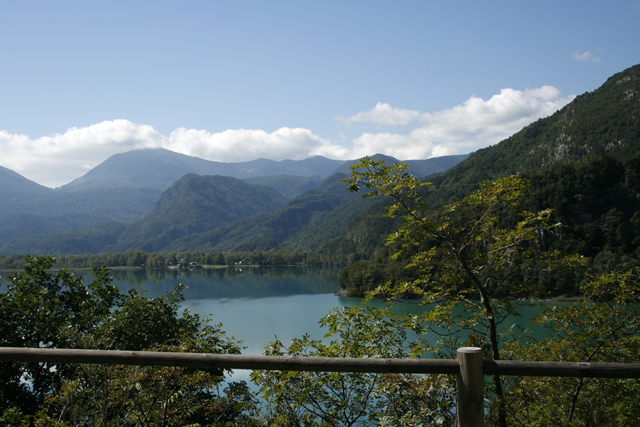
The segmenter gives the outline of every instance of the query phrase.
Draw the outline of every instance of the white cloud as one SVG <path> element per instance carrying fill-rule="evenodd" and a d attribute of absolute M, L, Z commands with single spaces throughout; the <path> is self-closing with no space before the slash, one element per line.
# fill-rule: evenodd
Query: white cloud
<path fill-rule="evenodd" d="M 421 114 L 417 111 L 397 108 L 398 107 L 392 107 L 386 103 L 378 102 L 374 108 L 368 111 L 358 113 L 351 117 L 345 119 L 345 123 L 364 122 L 372 122 L 387 125 L 406 125 L 419 118 Z"/>
<path fill-rule="evenodd" d="M 218 133 L 210 133 L 204 130 L 178 128 L 170 134 L 166 146 L 170 150 L 211 160 L 227 162 L 237 162 L 263 158 L 274 160 L 281 160 L 288 159 L 297 160 L 306 158 L 319 147 L 328 143 L 309 130 L 300 128 L 289 128 L 283 127 L 271 133 L 260 130 L 228 130 Z"/>
<path fill-rule="evenodd" d="M 32 139 L 28 135 L 12 134 L 0 130 L 0 149 L 2 154 L 1 165 L 37 182 L 52 187 L 63 185 L 82 175 L 112 155 L 134 149 L 159 147 L 163 144 L 164 136 L 155 131 L 151 126 L 135 124 L 126 120 L 106 121 L 83 128 L 70 128 L 64 133 Z"/>
<path fill-rule="evenodd" d="M 320 137 L 308 129 L 284 127 L 270 133 L 263 130 L 236 129 L 213 133 L 203 130 L 178 128 L 168 136 L 162 135 L 149 125 L 136 124 L 126 120 L 106 121 L 86 127 L 69 129 L 64 133 L 32 139 L 28 136 L 0 131 L 0 164 L 46 186 L 55 187 L 68 183 L 115 154 L 141 148 L 162 148 L 214 161 L 237 162 L 265 158 L 275 160 L 291 159 L 296 160 L 318 155 L 336 159 L 350 159 L 381 153 L 401 159 L 420 159 L 467 152 L 495 144 L 536 120 L 551 114 L 568 103 L 573 97 L 563 98 L 559 90 L 549 85 L 534 89 L 519 90 L 504 89 L 486 101 L 474 95 L 463 103 L 450 109 L 429 113 L 392 108 L 388 104 L 378 103 L 372 110 L 356 114 L 357 120 L 372 121 L 377 124 L 400 125 L 420 121 L 408 134 L 384 132 L 376 133 L 366 132 L 349 142 L 341 133 L 335 143 Z"/>
<path fill-rule="evenodd" d="M 303 159 L 317 154 L 333 158 L 344 158 L 349 152 L 343 147 L 331 144 L 306 129 L 285 127 L 270 133 L 260 130 L 229 130 L 218 133 L 211 133 L 204 130 L 178 128 L 167 137 L 159 133 L 150 126 L 133 123 L 127 120 L 113 120 L 81 128 L 72 128 L 61 134 L 32 139 L 28 136 L 0 131 L 0 150 L 3 154 L 0 160 L 0 164 L 38 183 L 52 187 L 61 186 L 79 177 L 114 154 L 142 148 L 166 148 L 173 151 L 210 160 L 226 162 L 248 161 L 263 157 L 274 160 L 293 159 Z"/>
<path fill-rule="evenodd" d="M 579 61 L 598 62 L 600 62 L 600 58 L 590 51 L 581 52 L 578 50 L 573 54 L 573 58 Z"/>
<path fill-rule="evenodd" d="M 549 116 L 572 100 L 573 96 L 563 98 L 559 90 L 551 86 L 544 86 L 540 88 L 521 91 L 512 89 L 502 89 L 500 93 L 486 101 L 478 97 L 472 96 L 461 105 L 449 109 L 431 113 L 420 113 L 419 117 L 425 124 L 406 135 L 387 133 L 366 133 L 354 140 L 354 152 L 357 156 L 379 152 L 402 159 L 418 159 L 471 151 L 494 144 L 508 137 L 539 118 Z"/>

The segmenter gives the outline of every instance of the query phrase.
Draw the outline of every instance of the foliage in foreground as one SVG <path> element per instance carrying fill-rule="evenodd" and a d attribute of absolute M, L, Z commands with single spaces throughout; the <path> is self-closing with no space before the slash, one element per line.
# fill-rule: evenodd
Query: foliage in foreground
<path fill-rule="evenodd" d="M 262 405 L 260 409 L 244 383 L 223 384 L 223 371 L 199 371 L 177 368 L 115 367 L 89 365 L 48 365 L 35 363 L 1 363 L 0 368 L 0 405 L 5 408 L 0 425 L 48 426 L 89 425 L 132 425 L 177 426 L 181 425 L 380 426 L 454 425 L 455 388 L 451 376 L 381 375 L 366 373 L 254 372 L 253 379 L 261 388 Z M 13 273 L 6 293 L 0 295 L 0 345 L 9 346 L 212 352 L 238 353 L 238 345 L 226 338 L 218 326 L 212 326 L 188 313 L 178 314 L 177 307 L 181 299 L 180 289 L 158 299 L 147 299 L 139 290 L 121 295 L 104 269 L 95 270 L 96 281 L 87 285 L 66 271 L 51 274 L 52 259 L 30 258 L 23 273 Z M 509 329 L 497 329 L 501 359 L 589 362 L 640 362 L 640 338 L 637 333 L 640 319 L 640 270 L 602 274 L 582 286 L 587 300 L 561 307 L 551 307 L 536 318 L 533 325 L 549 329 L 550 338 L 520 342 L 508 339 Z M 485 310 L 465 312 L 441 298 L 425 316 L 399 315 L 362 306 L 332 311 L 321 323 L 330 330 L 325 341 L 312 340 L 306 335 L 286 347 L 277 340 L 266 352 L 273 355 L 342 357 L 419 357 L 429 350 L 445 356 L 465 339 L 467 344 L 483 346 L 491 358 L 490 327 Z M 488 406 L 487 425 L 566 426 L 595 426 L 640 425 L 639 380 L 544 378 L 524 378 L 506 379 L 501 400 L 495 396 L 495 385 L 487 388 Z M 516 309 L 505 299 L 494 313 L 494 320 Z M 469 298 L 463 302 L 473 309 L 483 302 Z M 428 286 L 422 287 L 423 295 L 434 295 Z M 419 281 L 405 285 L 411 287 L 429 282 Z"/>
<path fill-rule="evenodd" d="M 174 426 L 198 423 L 210 424 L 238 422 L 256 404 L 244 383 L 223 384 L 224 372 L 220 370 L 203 371 L 180 368 L 164 368 L 5 362 L 0 364 L 0 407 L 5 408 L 1 425 L 151 425 Z M 145 350 L 212 353 L 240 353 L 238 344 L 226 338 L 219 325 L 214 326 L 187 312 L 178 313 L 178 304 L 182 300 L 181 287 L 160 298 L 148 299 L 137 289 L 123 295 L 113 286 L 105 268 L 94 269 L 95 280 L 88 285 L 65 270 L 54 274 L 49 272 L 54 262 L 51 258 L 29 258 L 22 272 L 12 273 L 6 293 L 0 294 L 0 345 L 6 347 L 28 347 L 127 350 L 137 351 Z"/>
<path fill-rule="evenodd" d="M 545 314 L 537 320 L 538 326 L 546 326 L 559 336 L 554 340 L 545 340 L 539 344 L 517 345 L 518 341 L 527 337 L 528 331 L 519 331 L 504 324 L 511 316 L 518 316 L 517 305 L 530 304 L 530 298 L 543 295 L 544 287 L 540 285 L 545 275 L 552 277 L 559 270 L 570 273 L 581 269 L 582 260 L 545 249 L 549 245 L 545 241 L 559 225 L 550 221 L 550 211 L 530 212 L 519 210 L 521 195 L 527 184 L 521 177 L 514 176 L 481 183 L 480 189 L 459 202 L 451 204 L 438 211 L 420 198 L 419 188 L 426 185 L 410 175 L 403 164 L 390 167 L 366 158 L 353 167 L 350 187 L 354 192 L 365 186 L 369 191 L 364 197 L 388 196 L 393 200 L 386 215 L 403 219 L 403 226 L 387 239 L 398 251 L 394 257 L 410 256 L 409 266 L 418 271 L 418 278 L 404 283 L 390 283 L 377 287 L 368 297 L 384 297 L 392 301 L 407 295 L 418 295 L 422 304 L 430 304 L 431 309 L 414 319 L 431 335 L 417 341 L 413 356 L 428 352 L 452 356 L 454 349 L 463 343 L 485 348 L 485 359 L 539 360 L 545 348 L 553 360 L 568 360 L 566 353 L 573 349 L 572 361 L 590 361 L 597 354 L 609 361 L 617 361 L 615 346 L 605 346 L 602 340 L 611 340 L 625 330 L 629 339 L 622 345 L 628 348 L 626 361 L 638 361 L 640 357 L 637 346 L 635 312 L 640 296 L 636 289 L 626 293 L 610 293 L 606 299 L 600 294 L 607 286 L 598 286 L 596 281 L 584 288 L 589 298 L 611 302 L 611 308 L 599 304 L 597 309 L 577 305 Z M 544 381 L 535 383 L 542 392 L 540 396 L 515 393 L 523 382 L 514 381 L 505 385 L 499 376 L 494 376 L 492 386 L 485 392 L 494 396 L 489 405 L 488 422 L 504 427 L 510 423 L 528 425 L 534 421 L 543 426 L 564 415 L 567 425 L 593 425 L 593 419 L 605 419 L 606 406 L 610 398 L 594 389 L 588 395 L 580 392 L 584 385 L 598 382 L 582 380 L 569 393 L 571 381 L 563 381 L 563 387 L 543 388 Z M 633 395 L 627 386 L 619 386 L 616 400 L 621 403 Z M 575 350 L 578 342 L 592 344 L 593 355 Z M 326 347 L 302 340 L 303 348 L 327 351 Z M 629 282 L 617 273 L 608 283 Z M 604 325 L 601 329 L 592 327 L 576 328 L 582 322 L 586 325 Z M 580 415 L 579 407 L 590 409 Z M 292 394 L 305 396 L 306 390 Z M 635 387 L 636 381 L 623 381 Z M 633 421 L 635 416 L 629 415 L 626 421 Z M 618 312 L 626 313 L 621 321 Z M 627 415 L 618 415 L 617 422 Z"/>
<path fill-rule="evenodd" d="M 398 374 L 297 372 L 273 372 L 255 371 L 252 376 L 255 383 L 261 386 L 266 412 L 264 419 L 270 426 L 352 426 L 361 425 L 402 426 L 433 425 L 452 426 L 456 423 L 453 407 L 455 382 L 451 376 L 443 375 L 434 376 Z M 313 340 L 307 335 L 293 341 L 287 349 L 280 341 L 275 341 L 266 350 L 266 354 L 276 356 L 372 358 L 391 358 L 400 359 L 410 357 L 412 347 L 407 338 L 407 332 L 419 332 L 421 328 L 409 314 L 398 316 L 388 310 L 381 310 L 361 305 L 348 308 L 333 309 L 320 323 L 329 330 L 325 338 L 328 342 Z"/>
<path fill-rule="evenodd" d="M 363 188 L 370 190 L 363 196 L 370 198 L 382 196 L 392 199 L 385 215 L 402 219 L 402 226 L 388 237 L 388 242 L 398 248 L 393 257 L 408 256 L 410 266 L 418 272 L 418 278 L 412 281 L 382 284 L 370 293 L 368 297 L 401 298 L 410 295 L 418 297 L 422 304 L 436 304 L 419 318 L 433 332 L 442 336 L 435 345 L 424 342 L 424 351 L 453 354 L 460 343 L 472 332 L 477 345 L 486 348 L 486 358 L 496 360 L 503 359 L 501 348 L 509 338 L 501 329 L 501 324 L 515 313 L 523 298 L 535 298 L 543 292 L 538 279 L 540 271 L 567 268 L 578 261 L 545 249 L 543 240 L 559 225 L 551 222 L 551 211 L 528 212 L 520 207 L 521 195 L 528 182 L 518 175 L 480 183 L 480 189 L 461 200 L 438 210 L 422 199 L 420 189 L 427 185 L 410 174 L 406 165 L 385 166 L 383 161 L 377 162 L 365 157 L 359 164 L 354 165 L 349 187 L 354 193 Z M 493 379 L 493 392 L 496 396 L 498 417 L 502 427 L 506 426 L 502 379 L 496 375 Z"/>
<path fill-rule="evenodd" d="M 521 360 L 607 363 L 640 363 L 640 268 L 626 272 L 605 273 L 595 278 L 583 287 L 584 294 L 588 299 L 562 307 L 551 306 L 532 321 L 534 325 L 548 330 L 549 337 L 536 342 L 510 344 L 506 350 Z M 564 378 L 523 377 L 514 379 L 508 390 L 507 399 L 510 420 L 512 425 L 542 426 L 549 425 L 550 419 L 558 426 L 605 426 L 640 425 L 640 380 L 633 379 Z"/>
<path fill-rule="evenodd" d="M 422 376 L 345 373 L 289 372 L 263 372 L 254 372 L 254 381 L 262 387 L 264 413 L 262 419 L 267 425 L 286 426 L 455 426 L 455 411 L 453 407 L 456 397 L 454 378 L 446 375 Z M 608 273 L 594 278 L 583 286 L 585 300 L 565 305 L 551 304 L 532 321 L 532 326 L 547 329 L 549 336 L 545 339 L 507 342 L 502 350 L 503 357 L 514 360 L 613 363 L 638 363 L 640 359 L 640 270 Z M 636 379 L 560 378 L 535 377 L 505 377 L 503 398 L 504 424 L 512 426 L 544 426 L 580 427 L 640 425 L 640 382 Z M 307 336 L 294 340 L 288 348 L 278 341 L 266 349 L 267 354 L 308 357 L 417 357 L 424 347 L 406 337 L 434 339 L 427 326 L 418 321 L 418 317 L 407 314 L 398 317 L 389 310 L 375 310 L 364 305 L 334 310 L 320 322 L 330 330 L 324 341 L 312 340 Z M 487 399 L 487 427 L 500 425 L 498 401 L 489 386 L 485 392 Z M 471 334 L 465 345 L 477 345 L 477 336 Z"/>

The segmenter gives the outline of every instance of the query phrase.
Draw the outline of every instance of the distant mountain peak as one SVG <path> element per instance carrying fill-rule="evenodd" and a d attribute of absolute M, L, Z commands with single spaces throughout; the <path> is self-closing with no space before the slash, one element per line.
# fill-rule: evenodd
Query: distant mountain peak
<path fill-rule="evenodd" d="M 265 159 L 259 159 L 247 162 L 229 163 L 210 161 L 178 153 L 162 148 L 140 149 L 113 155 L 81 177 L 59 188 L 59 191 L 69 192 L 84 191 L 95 189 L 130 187 L 149 188 L 164 191 L 180 178 L 190 173 L 201 175 L 223 175 L 241 179 L 259 176 L 279 175 L 316 176 L 327 177 L 344 162 L 319 156 L 297 161 L 291 160 L 276 161 Z"/>

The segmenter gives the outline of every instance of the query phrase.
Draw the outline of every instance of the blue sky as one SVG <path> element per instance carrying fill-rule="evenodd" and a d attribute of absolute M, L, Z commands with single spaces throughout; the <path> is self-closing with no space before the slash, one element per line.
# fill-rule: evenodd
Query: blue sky
<path fill-rule="evenodd" d="M 0 164 L 44 185 L 55 187 L 77 178 L 113 154 L 138 148 L 161 147 L 215 161 L 243 161 L 257 158 L 300 159 L 318 154 L 333 158 L 353 158 L 381 152 L 403 159 L 463 153 L 496 143 L 540 117 L 546 117 L 578 95 L 597 88 L 610 76 L 640 62 L 640 1 L 562 1 L 511 2 L 414 1 L 179 1 L 0 1 L 0 153 Z"/>

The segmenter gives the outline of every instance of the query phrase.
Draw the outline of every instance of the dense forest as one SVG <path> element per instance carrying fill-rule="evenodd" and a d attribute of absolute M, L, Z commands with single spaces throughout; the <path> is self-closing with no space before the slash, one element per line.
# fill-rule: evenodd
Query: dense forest
<path fill-rule="evenodd" d="M 588 266 L 598 273 L 615 270 L 627 270 L 640 265 L 640 172 L 640 154 L 622 159 L 607 156 L 586 156 L 580 162 L 556 164 L 542 172 L 528 176 L 530 183 L 523 195 L 523 206 L 530 211 L 552 209 L 554 220 L 560 224 L 555 237 L 546 241 L 550 248 L 561 250 L 567 253 L 576 253 L 588 258 Z M 397 282 L 415 279 L 415 270 L 405 268 L 408 262 L 408 255 L 393 259 L 388 255 L 398 248 L 388 247 L 377 253 L 371 261 L 359 261 L 346 269 L 341 277 L 340 286 L 349 291 L 349 295 L 362 295 L 382 282 L 390 281 Z M 546 286 L 552 295 L 576 295 L 580 292 L 579 283 L 569 278 L 554 277 L 555 284 L 548 282 Z M 430 194 L 424 193 L 427 200 Z"/>
<path fill-rule="evenodd" d="M 265 252 L 256 251 L 240 252 L 190 252 L 148 253 L 141 251 L 132 251 L 121 253 L 115 253 L 84 255 L 64 255 L 55 257 L 56 261 L 56 268 L 76 269 L 81 268 L 91 268 L 96 266 L 137 268 L 148 269 L 179 268 L 185 269 L 241 265 L 254 266 L 300 266 L 335 267 L 346 266 L 353 262 L 353 257 L 327 254 L 313 251 L 300 251 L 273 250 Z M 25 262 L 25 255 L 10 255 L 8 256 L 0 256 L 0 268 L 5 270 L 22 269 Z"/>
<path fill-rule="evenodd" d="M 640 65 L 611 77 L 599 90 L 580 96 L 550 117 L 538 120 L 498 145 L 480 150 L 458 165 L 441 174 L 423 178 L 432 184 L 421 189 L 420 197 L 432 207 L 442 207 L 460 200 L 479 188 L 479 182 L 517 173 L 529 181 L 521 200 L 522 209 L 532 211 L 551 209 L 554 220 L 560 224 L 554 238 L 549 238 L 545 243 L 551 248 L 588 257 L 589 267 L 598 272 L 632 268 L 639 264 L 638 231 L 640 189 L 638 185 L 640 148 Z M 343 272 L 340 285 L 352 295 L 363 295 L 383 281 L 401 282 L 415 277 L 415 272 L 405 269 L 409 256 L 405 254 L 393 259 L 388 254 L 398 252 L 398 247 L 390 246 L 380 253 L 379 237 L 388 235 L 399 226 L 398 218 L 380 218 L 389 200 L 380 202 L 377 209 L 351 224 L 350 229 L 339 241 L 329 242 L 339 253 L 356 247 L 368 261 L 359 261 Z M 552 295 L 577 295 L 580 291 L 576 277 L 553 277 L 554 284 L 547 279 L 544 285 Z"/>

